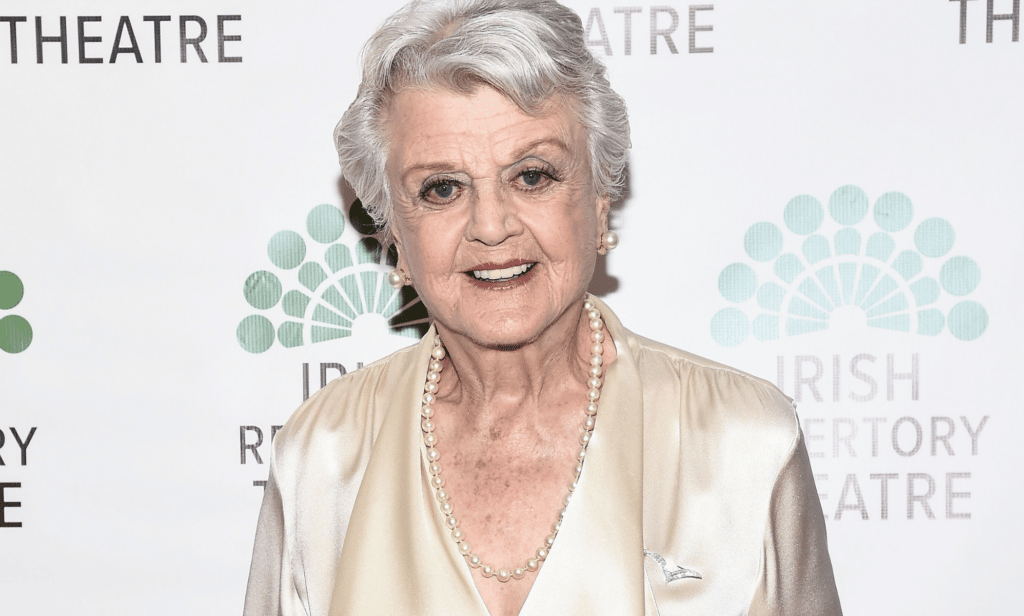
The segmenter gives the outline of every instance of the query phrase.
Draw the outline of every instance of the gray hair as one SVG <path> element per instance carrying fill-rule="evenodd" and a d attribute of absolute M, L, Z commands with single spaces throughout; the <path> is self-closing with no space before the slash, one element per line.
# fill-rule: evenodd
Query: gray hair
<path fill-rule="evenodd" d="M 552 0 L 414 0 L 387 19 L 367 43 L 362 54 L 363 74 L 358 94 L 335 129 L 334 137 L 343 173 L 380 229 L 389 235 L 394 215 L 385 169 L 388 153 L 387 132 L 383 117 L 393 95 L 404 88 L 437 86 L 468 95 L 481 85 L 491 86 L 527 113 L 535 116 L 554 94 L 566 95 L 588 135 L 592 180 L 598 195 L 614 200 L 621 194 L 630 139 L 627 113 L 623 99 L 610 88 L 603 65 L 587 50 L 581 19 L 573 11 Z"/>

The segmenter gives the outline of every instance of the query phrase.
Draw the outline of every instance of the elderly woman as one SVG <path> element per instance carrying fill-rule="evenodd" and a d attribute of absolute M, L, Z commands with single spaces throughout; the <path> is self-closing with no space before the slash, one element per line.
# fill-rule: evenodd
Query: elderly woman
<path fill-rule="evenodd" d="M 397 247 L 398 268 L 389 276 L 394 285 L 412 284 L 434 321 L 422 342 L 333 382 L 303 404 L 278 434 L 258 528 L 246 604 L 246 615 L 509 615 L 840 614 L 822 516 L 798 424 L 790 401 L 765 381 L 630 333 L 602 302 L 586 294 L 598 256 L 618 244 L 608 220 L 609 204 L 621 187 L 628 143 L 626 109 L 586 47 L 579 17 L 552 0 L 460 0 L 412 3 L 389 19 L 367 44 L 360 92 L 338 126 L 336 137 L 344 174 Z"/>

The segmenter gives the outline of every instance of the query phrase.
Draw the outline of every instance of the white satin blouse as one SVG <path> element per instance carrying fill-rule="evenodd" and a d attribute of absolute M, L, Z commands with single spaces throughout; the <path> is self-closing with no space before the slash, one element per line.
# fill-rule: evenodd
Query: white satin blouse
<path fill-rule="evenodd" d="M 807 455 L 791 401 L 766 381 L 632 334 L 598 301 L 619 356 L 607 369 L 600 412 L 581 478 L 552 549 L 537 576 L 520 616 L 840 615 L 841 611 L 826 543 L 824 523 Z M 488 616 L 467 565 L 444 525 L 427 480 L 419 417 L 420 400 L 434 331 L 420 343 L 334 381 L 304 403 L 277 434 L 258 526 L 244 610 L 245 616 Z M 699 574 L 701 578 L 669 576 L 681 566 Z"/>

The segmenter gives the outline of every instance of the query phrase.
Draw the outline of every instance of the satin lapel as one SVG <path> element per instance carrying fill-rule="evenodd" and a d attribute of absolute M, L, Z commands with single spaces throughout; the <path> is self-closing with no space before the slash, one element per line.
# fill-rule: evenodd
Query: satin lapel
<path fill-rule="evenodd" d="M 578 486 L 573 495 L 555 543 L 519 616 L 575 615 L 642 616 L 645 612 L 645 586 L 643 565 L 642 512 L 643 409 L 639 375 L 632 351 L 626 342 L 627 335 L 620 322 L 602 302 L 596 301 L 616 345 L 618 356 L 606 373 L 596 426 Z"/>
<path fill-rule="evenodd" d="M 422 438 L 420 426 L 420 399 L 434 332 L 432 327 L 416 349 L 394 365 L 385 385 L 393 396 L 376 442 L 355 502 L 338 569 L 330 614 L 334 616 L 391 616 L 397 614 L 415 614 L 419 616 L 486 616 L 487 611 L 475 588 L 465 562 L 435 516 L 440 516 L 426 480 L 422 457 Z"/>

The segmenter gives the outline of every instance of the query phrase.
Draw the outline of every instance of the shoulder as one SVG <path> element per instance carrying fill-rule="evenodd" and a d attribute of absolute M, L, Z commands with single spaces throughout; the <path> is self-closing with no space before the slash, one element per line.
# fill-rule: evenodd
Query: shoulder
<path fill-rule="evenodd" d="M 296 466 L 314 461 L 323 456 L 340 456 L 346 450 L 353 453 L 362 447 L 372 445 L 389 406 L 392 392 L 396 391 L 418 345 L 413 345 L 332 381 L 314 394 L 295 410 L 274 438 L 274 458 L 279 470 L 284 466 Z"/>
<path fill-rule="evenodd" d="M 795 409 L 791 400 L 770 382 L 742 371 L 700 356 L 624 331 L 625 335 L 636 360 L 645 397 L 659 398 L 659 406 L 678 407 L 679 411 L 700 425 L 732 426 L 746 428 L 756 426 L 763 438 L 772 435 L 788 445 L 794 444 L 799 432 Z M 674 400 L 678 405 L 665 404 Z"/>

